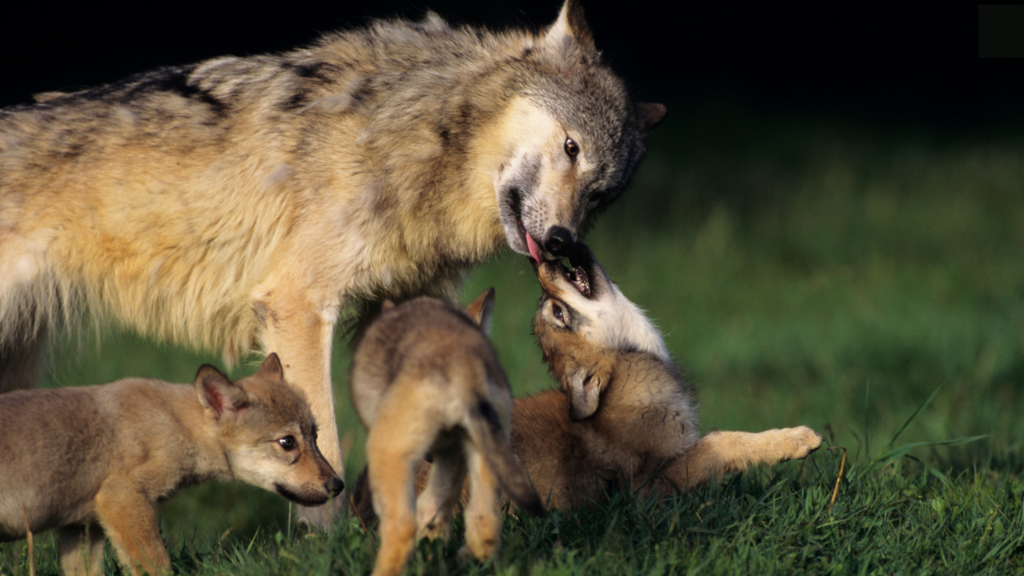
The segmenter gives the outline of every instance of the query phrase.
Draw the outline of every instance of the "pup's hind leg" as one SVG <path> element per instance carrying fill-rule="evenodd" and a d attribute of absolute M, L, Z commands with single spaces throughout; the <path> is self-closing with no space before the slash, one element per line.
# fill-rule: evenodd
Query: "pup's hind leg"
<path fill-rule="evenodd" d="M 60 565 L 63 576 L 98 576 L 102 574 L 103 550 L 105 539 L 103 529 L 98 525 L 92 525 L 88 527 L 80 526 L 67 526 L 59 529 L 59 545 Z"/>
<path fill-rule="evenodd" d="M 372 576 L 387 576 L 400 574 L 415 546 L 416 520 L 414 484 L 415 468 L 427 452 L 439 432 L 439 424 L 428 418 L 416 419 L 418 412 L 409 408 L 429 405 L 429 396 L 416 393 L 424 390 L 396 381 L 370 427 L 366 446 L 368 471 L 374 509 L 378 517 L 381 542 Z"/>
<path fill-rule="evenodd" d="M 459 553 L 460 558 L 471 556 L 477 560 L 483 562 L 495 555 L 499 551 L 502 523 L 500 490 L 496 474 L 488 465 L 483 455 L 473 446 L 467 445 L 466 449 L 469 470 L 470 486 L 470 498 L 464 513 L 465 520 L 466 544 Z"/>
<path fill-rule="evenodd" d="M 460 497 L 466 473 L 465 458 L 459 445 L 454 451 L 434 452 L 434 458 L 424 490 L 417 497 L 416 505 L 417 515 L 417 538 L 425 537 L 431 540 L 448 537 L 454 508 Z"/>
<path fill-rule="evenodd" d="M 742 471 L 753 465 L 764 464 L 770 465 L 792 459 L 803 459 L 821 445 L 822 437 L 810 428 L 800 426 L 794 428 L 776 429 L 755 433 L 724 431 L 710 433 L 702 438 L 679 458 L 671 463 L 665 473 L 678 489 L 686 492 L 714 477 L 719 478 L 731 472 Z"/>
<path fill-rule="evenodd" d="M 104 482 L 95 498 L 96 510 L 101 525 L 126 570 L 135 576 L 142 571 L 154 576 L 172 573 L 170 559 L 160 534 L 157 514 L 153 504 L 146 499 L 132 482 L 122 478 L 112 478 Z"/>

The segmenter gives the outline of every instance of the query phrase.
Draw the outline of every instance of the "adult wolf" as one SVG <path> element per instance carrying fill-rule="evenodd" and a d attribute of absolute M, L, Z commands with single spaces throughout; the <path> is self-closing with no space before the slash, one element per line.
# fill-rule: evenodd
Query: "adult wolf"
<path fill-rule="evenodd" d="M 505 246 L 538 259 L 560 255 L 574 243 L 581 221 L 620 194 L 641 154 L 644 136 L 664 118 L 664 105 L 635 103 L 596 50 L 578 3 L 567 0 L 554 24 L 537 34 L 527 31 L 491 32 L 471 27 L 450 27 L 433 13 L 420 22 L 378 21 L 366 28 L 327 35 L 314 45 L 279 55 L 217 58 L 193 65 L 158 69 L 111 85 L 67 94 L 46 94 L 35 104 L 0 111 L 0 382 L 9 387 L 31 382 L 43 331 L 85 309 L 158 338 L 202 348 L 220 348 L 229 362 L 257 348 L 280 353 L 287 379 L 305 391 L 321 429 L 321 450 L 337 471 L 342 472 L 330 375 L 331 336 L 339 311 L 353 300 L 403 299 L 419 293 L 452 297 L 465 271 Z M 322 526 L 330 520 L 305 510 L 305 517 Z"/>

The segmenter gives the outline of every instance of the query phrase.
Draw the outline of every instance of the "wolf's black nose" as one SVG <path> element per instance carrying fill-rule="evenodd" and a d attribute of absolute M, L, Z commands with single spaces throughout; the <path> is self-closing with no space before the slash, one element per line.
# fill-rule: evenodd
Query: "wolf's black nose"
<path fill-rule="evenodd" d="M 342 492 L 345 486 L 344 482 L 339 478 L 335 476 L 328 481 L 326 487 L 329 493 L 336 496 Z"/>
<path fill-rule="evenodd" d="M 563 227 L 557 226 L 550 229 L 548 236 L 544 244 L 544 249 L 553 256 L 560 257 L 569 256 L 575 245 L 575 241 L 571 232 Z"/>

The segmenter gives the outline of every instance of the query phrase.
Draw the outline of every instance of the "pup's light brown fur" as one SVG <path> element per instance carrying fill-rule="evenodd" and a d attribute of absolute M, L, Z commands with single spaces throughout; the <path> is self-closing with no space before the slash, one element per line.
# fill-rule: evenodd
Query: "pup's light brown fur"
<path fill-rule="evenodd" d="M 101 386 L 11 392 L 0 396 L 0 542 L 26 537 L 26 511 L 31 532 L 59 528 L 61 565 L 64 575 L 101 574 L 104 536 L 109 538 L 120 561 L 130 573 L 169 574 L 171 563 L 160 535 L 155 503 L 184 486 L 212 479 L 240 480 L 278 493 L 305 506 L 322 505 L 342 491 L 343 483 L 317 449 L 315 420 L 302 394 L 285 383 L 277 355 L 271 354 L 254 375 L 233 383 L 213 366 L 200 367 L 194 387 L 144 379 L 128 379 Z"/>
<path fill-rule="evenodd" d="M 324 454 L 336 470 L 342 471 L 330 371 L 332 334 L 339 312 L 357 298 L 376 302 L 425 294 L 453 297 L 466 270 L 506 246 L 520 252 L 555 251 L 572 242 L 583 219 L 620 194 L 642 152 L 644 136 L 664 117 L 664 106 L 633 103 L 621 82 L 601 59 L 576 1 L 568 0 L 556 21 L 540 35 L 523 29 L 497 33 L 471 27 L 450 27 L 433 13 L 420 22 L 378 21 L 365 28 L 328 35 L 312 46 L 277 55 L 217 58 L 193 65 L 157 69 L 111 85 L 68 94 L 46 94 L 36 104 L 0 110 L 0 391 L 31 382 L 42 329 L 89 311 L 99 318 L 112 318 L 146 335 L 204 349 L 220 348 L 229 362 L 257 348 L 280 353 L 288 380 L 305 391 L 321 429 Z"/>
<path fill-rule="evenodd" d="M 388 305 L 357 347 L 352 366 L 352 390 L 355 407 L 369 431 L 367 443 L 368 481 L 373 493 L 372 505 L 380 520 L 381 544 L 373 574 L 377 576 L 400 574 L 419 537 L 445 538 L 468 471 L 468 504 L 465 510 L 467 544 L 462 553 L 483 561 L 496 554 L 500 545 L 501 515 L 500 486 L 517 505 L 539 515 L 544 507 L 514 460 L 509 445 L 512 399 L 507 379 L 485 334 L 493 305 L 493 288 L 479 297 L 464 312 L 443 301 L 423 296 L 396 306 Z M 415 467 L 429 454 L 434 464 L 417 499 L 414 495 Z"/>

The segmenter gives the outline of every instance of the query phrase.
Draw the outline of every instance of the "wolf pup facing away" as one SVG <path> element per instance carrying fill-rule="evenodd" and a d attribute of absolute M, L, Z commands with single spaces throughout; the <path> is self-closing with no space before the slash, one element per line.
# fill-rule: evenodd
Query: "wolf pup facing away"
<path fill-rule="evenodd" d="M 507 379 L 486 336 L 493 306 L 494 291 L 490 288 L 463 312 L 444 301 L 423 296 L 396 306 L 386 301 L 382 315 L 371 325 L 354 353 L 351 382 L 354 405 L 369 434 L 367 441 L 368 479 L 372 494 L 372 506 L 380 520 L 381 545 L 373 576 L 400 574 L 419 537 L 447 537 L 454 506 L 459 500 L 468 471 L 469 498 L 465 512 L 466 544 L 461 553 L 483 561 L 497 553 L 500 544 L 501 522 L 501 487 L 520 508 L 542 515 L 542 503 L 517 465 L 509 447 L 512 398 Z M 434 462 L 422 492 L 414 498 L 415 468 L 429 454 Z"/>
<path fill-rule="evenodd" d="M 154 503 L 184 486 L 215 478 L 240 480 L 278 493 L 304 506 L 320 506 L 341 492 L 344 484 L 317 449 L 315 420 L 302 393 L 285 383 L 278 356 L 271 353 L 254 375 L 234 383 L 211 365 L 199 368 L 194 387 L 144 379 L 128 379 L 101 386 L 11 392 L 0 396 L 0 542 L 24 538 L 27 529 L 36 532 L 58 527 L 62 573 L 69 575 L 102 575 L 104 535 L 109 537 L 120 561 L 130 573 L 170 574 L 170 559 L 162 541 Z"/>
<path fill-rule="evenodd" d="M 556 261 L 534 262 L 543 293 L 533 326 L 546 362 L 562 387 L 515 401 L 513 416 L 512 448 L 542 498 L 557 508 L 599 500 L 624 477 L 647 493 L 686 492 L 712 478 L 753 466 L 804 458 L 821 445 L 821 436 L 804 426 L 753 433 L 722 431 L 699 437 L 693 392 L 671 360 L 660 334 L 643 314 L 612 282 L 582 241 L 574 247 L 570 271 Z"/>
<path fill-rule="evenodd" d="M 537 258 L 558 256 L 571 246 L 584 219 L 619 196 L 641 154 L 645 135 L 664 118 L 664 105 L 632 102 L 621 81 L 602 60 L 576 0 L 567 0 L 555 22 L 540 33 L 518 30 L 496 33 L 471 27 L 450 27 L 432 12 L 422 22 L 378 21 L 366 28 L 327 35 L 312 46 L 278 55 L 217 58 L 193 65 L 162 68 L 106 86 L 67 94 L 45 93 L 36 104 L 0 110 L 0 387 L 31 382 L 44 329 L 85 309 L 154 337 L 195 347 L 221 349 L 229 362 L 257 348 L 281 353 L 287 379 L 305 391 L 321 429 L 324 454 L 337 471 L 342 471 L 330 375 L 332 332 L 340 310 L 357 298 L 376 302 L 427 293 L 452 298 L 466 270 L 505 247 Z M 329 519 L 306 510 L 306 517 L 321 525 Z"/>

